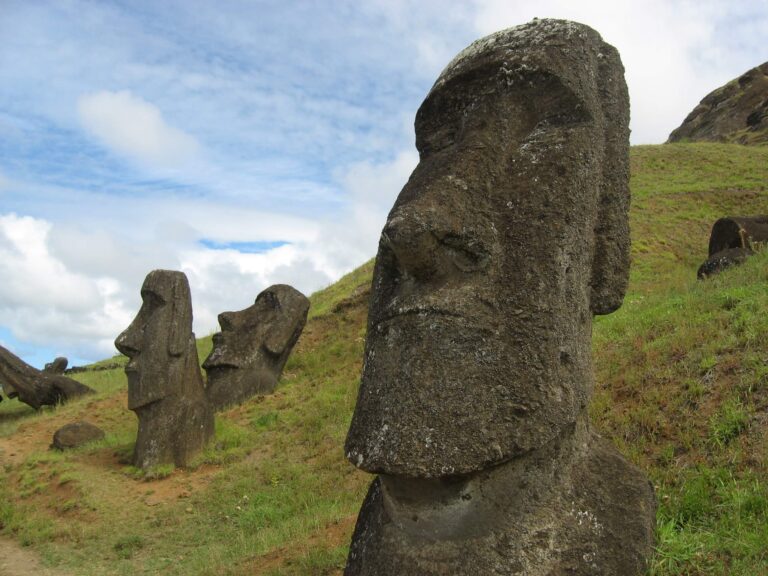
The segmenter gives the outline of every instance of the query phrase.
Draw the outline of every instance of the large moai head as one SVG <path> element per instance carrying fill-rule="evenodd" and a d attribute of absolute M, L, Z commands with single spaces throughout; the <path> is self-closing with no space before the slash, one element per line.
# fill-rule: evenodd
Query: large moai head
<path fill-rule="evenodd" d="M 161 399 L 182 394 L 185 384 L 181 375 L 187 362 L 190 342 L 194 345 L 194 337 L 192 331 L 192 310 L 190 290 L 186 276 L 181 272 L 165 270 L 153 270 L 147 275 L 141 289 L 142 305 L 136 317 L 126 330 L 117 337 L 115 344 L 118 350 L 130 359 L 125 369 L 128 380 L 128 408 L 135 410 Z"/>
<path fill-rule="evenodd" d="M 349 461 L 368 472 L 427 478 L 469 473 L 507 460 L 544 445 L 576 420 L 587 404 L 593 380 L 590 353 L 592 315 L 610 313 L 621 304 L 627 283 L 629 258 L 628 209 L 628 97 L 618 52 L 589 27 L 565 21 L 541 20 L 484 37 L 464 50 L 444 69 L 417 113 L 415 125 L 420 162 L 397 199 L 381 235 L 373 281 L 362 383 L 346 446 Z"/>
<path fill-rule="evenodd" d="M 273 285 L 261 292 L 252 306 L 238 312 L 224 312 L 219 315 L 219 321 L 222 331 L 213 335 L 213 350 L 202 365 L 208 376 L 207 394 L 215 410 L 241 402 L 254 395 L 269 393 L 274 390 L 284 366 L 305 325 L 309 308 L 309 300 L 301 293 L 289 285 Z"/>

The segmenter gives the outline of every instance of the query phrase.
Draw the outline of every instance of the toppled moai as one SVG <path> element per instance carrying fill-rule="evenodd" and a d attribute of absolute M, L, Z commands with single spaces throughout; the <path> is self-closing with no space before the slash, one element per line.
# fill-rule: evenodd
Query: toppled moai
<path fill-rule="evenodd" d="M 221 313 L 218 318 L 222 331 L 213 335 L 213 349 L 203 364 L 208 376 L 207 395 L 215 411 L 231 405 L 240 403 L 255 395 L 273 392 L 287 360 L 305 325 L 309 308 L 309 299 L 289 285 L 273 285 L 261 292 L 253 305 L 241 311 Z"/>
<path fill-rule="evenodd" d="M 192 311 L 190 290 L 186 276 L 179 271 L 155 270 L 148 274 L 141 289 L 142 305 L 136 317 L 128 328 L 117 337 L 115 344 L 118 350 L 130 359 L 125 368 L 128 381 L 128 408 L 136 413 L 139 421 L 138 433 L 133 456 L 133 465 L 145 469 L 165 464 L 186 466 L 214 434 L 213 412 L 206 396 L 192 326 Z"/>
<path fill-rule="evenodd" d="M 590 428 L 586 411 L 594 380 L 591 357 L 592 316 L 612 312 L 622 304 L 629 270 L 628 97 L 619 54 L 588 26 L 560 20 L 538 20 L 480 39 L 458 55 L 441 74 L 416 114 L 416 143 L 421 159 L 396 201 L 381 235 L 373 279 L 361 387 L 345 447 L 347 458 L 359 468 L 377 475 L 361 508 L 348 557 L 345 575 L 630 575 L 643 574 L 652 549 L 656 507 L 653 489 L 644 474 Z"/>
<path fill-rule="evenodd" d="M 68 359 L 65 357 L 57 357 L 51 362 L 45 364 L 43 371 L 48 373 L 55 374 L 64 374 L 68 365 Z"/>
<path fill-rule="evenodd" d="M 65 376 L 41 371 L 29 365 L 4 347 L 0 346 L 0 386 L 8 398 L 16 398 L 37 410 L 46 405 L 52 406 L 80 396 L 94 392 L 91 388 Z"/>
<path fill-rule="evenodd" d="M 713 226 L 710 236 L 708 250 L 708 258 L 699 268 L 697 272 L 698 279 L 704 279 L 731 266 L 742 263 L 758 249 L 768 243 L 768 215 L 752 216 L 726 217 L 717 220 Z"/>

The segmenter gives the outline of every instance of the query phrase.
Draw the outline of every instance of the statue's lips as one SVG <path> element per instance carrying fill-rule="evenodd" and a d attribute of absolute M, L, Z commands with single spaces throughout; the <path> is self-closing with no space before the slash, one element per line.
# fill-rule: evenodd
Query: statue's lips
<path fill-rule="evenodd" d="M 126 374 L 133 373 L 138 373 L 139 370 L 137 366 L 138 362 L 136 358 L 131 358 L 124 368 L 124 370 Z"/>
<path fill-rule="evenodd" d="M 483 331 L 492 330 L 497 326 L 499 318 L 494 306 L 485 300 L 475 298 L 471 300 L 461 299 L 456 299 L 452 302 L 413 302 L 403 301 L 397 305 L 391 305 L 385 308 L 371 324 L 375 328 L 393 323 L 420 321 L 455 323 L 467 328 L 475 328 Z"/>

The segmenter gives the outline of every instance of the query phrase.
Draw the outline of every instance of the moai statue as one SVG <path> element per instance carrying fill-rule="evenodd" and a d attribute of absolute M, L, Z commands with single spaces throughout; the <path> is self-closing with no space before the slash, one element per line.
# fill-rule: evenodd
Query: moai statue
<path fill-rule="evenodd" d="M 271 393 L 275 388 L 284 366 L 305 325 L 310 302 L 302 293 L 287 285 L 273 285 L 260 293 L 252 306 L 238 312 L 224 312 L 218 316 L 222 331 L 213 335 L 213 350 L 202 365 L 208 376 L 207 395 L 215 411 L 231 405 L 240 403 L 254 395 Z"/>
<path fill-rule="evenodd" d="M 748 216 L 726 217 L 718 219 L 713 226 L 710 236 L 708 250 L 708 258 L 699 268 L 697 272 L 698 279 L 704 279 L 734 265 L 741 264 L 759 248 L 768 244 L 768 216 L 764 215 Z"/>
<path fill-rule="evenodd" d="M 85 394 L 89 394 L 94 392 L 91 388 L 63 375 L 41 371 L 27 364 L 14 354 L 5 348 L 0 346 L 0 387 L 9 398 L 16 398 L 37 410 L 44 405 L 56 405 Z"/>
<path fill-rule="evenodd" d="M 768 243 L 768 215 L 759 215 L 757 216 L 737 216 L 720 218 L 715 223 L 711 231 L 708 249 L 708 256 L 712 256 L 717 253 L 724 250 L 738 248 L 749 250 L 753 250 Z"/>
<path fill-rule="evenodd" d="M 652 549 L 655 503 L 652 486 L 640 471 L 589 428 L 587 406 L 594 380 L 591 359 L 592 315 L 610 313 L 620 306 L 627 286 L 629 262 L 628 97 L 619 54 L 588 26 L 557 20 L 537 20 L 478 40 L 458 55 L 441 74 L 416 114 L 416 143 L 421 160 L 396 201 L 382 233 L 374 272 L 361 386 L 345 449 L 348 460 L 361 469 L 377 474 L 359 513 L 345 575 L 636 575 L 643 574 Z"/>
<path fill-rule="evenodd" d="M 125 368 L 128 381 L 128 408 L 137 414 L 139 426 L 133 457 L 133 465 L 145 469 L 164 464 L 187 465 L 213 435 L 214 427 L 213 412 L 206 398 L 192 326 L 192 311 L 190 291 L 186 276 L 179 271 L 154 270 L 148 274 L 141 289 L 143 304 L 132 324 L 116 338 L 115 347 L 130 359 Z"/>
<path fill-rule="evenodd" d="M 43 372 L 54 374 L 64 374 L 66 370 L 68 363 L 68 359 L 65 357 L 57 357 L 51 362 L 45 364 Z"/>

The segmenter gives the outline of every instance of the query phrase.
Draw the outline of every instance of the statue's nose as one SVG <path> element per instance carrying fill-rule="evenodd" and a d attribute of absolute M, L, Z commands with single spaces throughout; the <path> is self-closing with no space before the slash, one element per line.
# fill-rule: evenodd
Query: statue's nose
<path fill-rule="evenodd" d="M 436 252 L 439 244 L 434 229 L 434 222 L 417 213 L 404 211 L 395 214 L 388 220 L 382 232 L 382 242 L 391 249 L 394 254 L 401 271 L 417 278 L 426 278 L 432 276 L 436 270 Z"/>
<path fill-rule="evenodd" d="M 439 209 L 421 209 L 417 206 L 408 206 L 397 211 L 391 215 L 382 233 L 382 243 L 391 250 L 401 271 L 406 274 L 420 280 L 436 279 L 476 272 L 486 268 L 490 262 L 494 238 L 488 230 L 484 231 L 463 221 L 460 214 L 453 213 L 450 207 L 444 205 Z"/>
<path fill-rule="evenodd" d="M 234 315 L 230 312 L 224 312 L 219 314 L 218 319 L 220 326 L 223 331 L 229 331 L 233 329 L 234 325 Z"/>
<path fill-rule="evenodd" d="M 140 351 L 140 340 L 138 330 L 135 326 L 135 322 L 134 322 L 117 337 L 114 343 L 119 352 L 130 358 L 136 356 Z"/>

